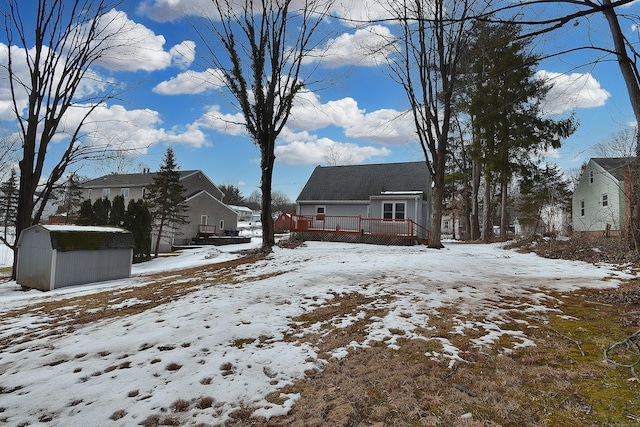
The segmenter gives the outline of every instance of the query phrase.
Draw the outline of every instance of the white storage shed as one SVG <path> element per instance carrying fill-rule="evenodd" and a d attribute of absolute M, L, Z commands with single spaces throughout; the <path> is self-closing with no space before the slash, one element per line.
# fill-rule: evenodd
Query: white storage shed
<path fill-rule="evenodd" d="M 23 230 L 18 241 L 16 282 L 22 286 L 46 291 L 69 286 L 116 279 L 130 277 L 134 244 L 132 232 L 114 227 L 66 225 L 36 225 Z"/>

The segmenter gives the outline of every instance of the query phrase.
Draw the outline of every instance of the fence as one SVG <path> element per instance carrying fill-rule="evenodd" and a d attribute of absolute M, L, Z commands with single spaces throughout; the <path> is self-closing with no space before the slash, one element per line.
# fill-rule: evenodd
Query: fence
<path fill-rule="evenodd" d="M 317 215 L 292 215 L 291 222 L 291 231 L 299 233 L 315 233 L 360 236 L 368 236 L 392 239 L 401 239 L 406 240 L 410 243 L 416 242 L 428 245 L 430 236 L 430 231 L 410 219 L 390 219 L 364 218 L 360 216 L 339 216 Z"/>

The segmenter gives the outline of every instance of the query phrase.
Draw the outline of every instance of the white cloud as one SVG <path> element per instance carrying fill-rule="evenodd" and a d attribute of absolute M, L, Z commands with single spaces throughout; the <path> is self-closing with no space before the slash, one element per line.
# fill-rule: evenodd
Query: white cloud
<path fill-rule="evenodd" d="M 352 34 L 345 33 L 337 38 L 329 40 L 325 47 L 312 50 L 305 59 L 304 63 L 320 62 L 324 65 L 330 67 L 338 67 L 348 65 L 356 65 L 373 66 L 384 62 L 391 53 L 396 50 L 395 39 L 387 27 L 379 25 L 374 25 L 357 30 Z"/>
<path fill-rule="evenodd" d="M 244 117 L 241 113 L 231 114 L 224 114 L 220 112 L 220 107 L 216 105 L 210 107 L 206 113 L 196 122 L 196 126 L 201 126 L 218 132 L 223 134 L 235 136 L 245 134 L 246 132 Z"/>
<path fill-rule="evenodd" d="M 391 18 L 393 15 L 390 11 L 390 5 L 378 0 L 343 0 L 345 1 L 336 2 L 332 9 L 337 15 L 343 18 L 348 25 L 350 23 L 354 26 L 358 26 L 364 23 Z"/>
<path fill-rule="evenodd" d="M 217 89 L 224 86 L 224 81 L 222 73 L 216 69 L 209 69 L 203 72 L 198 72 L 190 70 L 184 72 L 166 81 L 160 83 L 153 88 L 153 92 L 166 95 L 191 94 L 196 94 L 201 93 L 209 89 Z"/>
<path fill-rule="evenodd" d="M 0 42 L 0 120 L 12 121 L 16 118 L 13 109 L 12 97 L 7 69 L 8 65 L 8 46 Z M 90 70 L 85 74 L 85 78 L 80 83 L 76 92 L 76 98 L 87 98 L 97 94 L 103 92 L 108 85 L 113 85 L 112 81 Z M 19 82 L 28 82 L 31 80 L 26 58 L 28 54 L 30 58 L 34 58 L 36 53 L 34 49 L 29 49 L 25 54 L 25 50 L 16 46 L 11 46 L 12 65 L 14 76 L 14 81 Z M 28 96 L 27 89 L 29 88 L 16 83 L 15 88 L 15 94 L 17 106 L 20 111 L 24 110 L 28 104 Z M 63 65 L 64 61 L 62 60 L 56 63 L 57 67 L 51 79 L 51 85 L 54 87 L 59 84 L 64 75 Z M 49 55 L 48 48 L 44 47 L 42 53 L 43 57 Z"/>
<path fill-rule="evenodd" d="M 590 73 L 578 74 L 580 73 L 566 74 L 557 73 L 541 70 L 536 73 L 536 78 L 540 79 L 553 85 L 551 89 L 548 93 L 543 103 L 543 111 L 550 114 L 559 114 L 577 108 L 590 108 L 604 106 L 610 95 Z"/>
<path fill-rule="evenodd" d="M 327 156 L 332 154 L 338 156 L 347 163 L 361 163 L 373 157 L 380 157 L 389 155 L 391 151 L 384 147 L 378 148 L 370 146 L 362 146 L 352 143 L 343 143 L 334 141 L 328 138 L 321 138 L 316 140 L 308 141 L 299 140 L 275 147 L 276 161 L 283 164 L 290 165 L 315 165 L 323 163 L 327 163 Z"/>
<path fill-rule="evenodd" d="M 190 40 L 186 40 L 170 49 L 170 53 L 172 58 L 172 64 L 184 69 L 188 68 L 193 62 L 195 58 L 195 42 Z"/>
<path fill-rule="evenodd" d="M 380 109 L 368 114 L 364 115 L 360 121 L 351 124 L 345 131 L 346 136 L 354 138 L 363 139 L 379 143 L 385 145 L 400 145 L 416 141 L 416 132 L 412 117 L 409 112 L 403 112 L 391 109 Z"/>
<path fill-rule="evenodd" d="M 310 131 L 332 126 L 343 128 L 346 136 L 384 145 L 400 145 L 416 140 L 414 124 L 410 115 L 404 112 L 390 109 L 380 109 L 367 114 L 365 110 L 359 108 L 357 101 L 350 97 L 329 101 L 323 104 L 314 92 L 304 92 L 297 97 L 287 127 L 294 130 L 305 130 Z"/>
<path fill-rule="evenodd" d="M 206 145 L 210 145 L 205 136 L 196 126 L 191 125 L 184 130 L 177 128 L 170 130 L 166 130 L 160 127 L 162 122 L 157 111 L 145 109 L 128 110 L 121 105 L 109 106 L 101 104 L 89 115 L 82 128 L 83 132 L 82 144 L 86 147 L 92 149 L 126 150 L 141 154 L 145 154 L 150 147 L 161 142 L 185 144 L 198 148 Z M 61 124 L 54 143 L 66 141 L 69 136 L 85 116 L 90 105 L 76 105 L 69 109 Z"/>
<path fill-rule="evenodd" d="M 97 22 L 98 32 L 97 38 L 88 42 L 99 45 L 100 54 L 95 63 L 111 70 L 129 71 L 142 70 L 151 71 L 166 68 L 172 64 L 172 54 L 164 50 L 165 38 L 160 35 L 156 35 L 148 28 L 129 19 L 126 13 L 112 10 L 98 18 Z M 85 33 L 86 29 L 80 29 L 80 34 Z"/>
<path fill-rule="evenodd" d="M 180 19 L 185 16 L 216 16 L 214 4 L 211 0 L 144 0 L 138 7 L 137 12 L 154 20 L 160 22 L 171 22 Z"/>
<path fill-rule="evenodd" d="M 139 5 L 137 9 L 137 13 L 159 22 L 172 22 L 187 16 L 192 16 L 205 17 L 211 19 L 219 19 L 220 16 L 212 0 L 144 0 Z M 248 4 L 246 0 L 228 0 L 229 9 L 239 12 L 245 9 Z M 307 0 L 292 0 L 289 9 L 291 11 L 301 10 L 308 4 Z M 255 11 L 260 11 L 262 8 L 262 2 L 252 2 Z M 325 0 L 318 0 L 317 5 L 321 11 L 325 5 Z M 341 15 L 344 7 L 339 7 Z"/>
<path fill-rule="evenodd" d="M 289 128 L 300 130 L 313 130 L 323 128 L 331 125 L 335 125 L 341 127 L 346 127 L 351 123 L 360 120 L 365 111 L 359 109 L 357 102 L 353 98 L 349 97 L 327 102 L 326 104 L 322 104 L 317 94 L 309 91 L 305 91 L 297 95 L 292 109 L 290 118 L 287 124 Z"/>

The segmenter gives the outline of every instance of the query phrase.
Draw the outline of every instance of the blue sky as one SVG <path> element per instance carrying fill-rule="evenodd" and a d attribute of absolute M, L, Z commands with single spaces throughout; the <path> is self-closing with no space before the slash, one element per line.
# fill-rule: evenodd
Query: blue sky
<path fill-rule="evenodd" d="M 207 0 L 130 0 L 110 12 L 110 19 L 123 25 L 136 43 L 105 59 L 95 73 L 108 77 L 126 89 L 118 100 L 109 101 L 96 115 L 97 135 L 116 144 L 137 149 L 140 153 L 128 167 L 128 171 L 137 173 L 143 166 L 156 170 L 168 145 L 173 148 L 181 169 L 201 169 L 217 184 L 234 184 L 247 196 L 258 189 L 260 181 L 259 152 L 240 126 L 229 125 L 229 121 L 239 121 L 239 116 L 225 90 L 216 84 L 215 72 L 206 61 L 206 51 L 187 19 L 205 13 L 211 2 Z M 358 29 L 341 24 L 337 19 L 326 19 L 321 28 L 332 42 L 330 51 L 321 64 L 313 64 L 315 84 L 299 98 L 288 124 L 277 144 L 273 187 L 295 199 L 316 165 L 327 164 L 327 153 L 337 153 L 351 163 L 376 163 L 423 160 L 421 150 L 415 141 L 410 118 L 404 114 L 408 105 L 401 87 L 389 79 L 383 58 L 370 55 L 363 47 L 392 32 L 393 28 L 378 24 Z M 569 55 L 542 60 L 538 73 L 555 83 L 547 104 L 548 110 L 561 118 L 575 112 L 580 123 L 578 130 L 559 150 L 549 153 L 548 160 L 570 171 L 594 155 L 592 147 L 635 121 L 618 67 L 611 57 L 598 64 L 592 62 L 603 53 L 583 50 Z M 536 40 L 537 53 L 549 53 L 590 42 L 601 47 L 611 47 L 610 35 L 603 17 L 594 16 Z M 356 17 L 385 17 L 374 0 L 343 2 L 334 11 L 337 15 Z M 0 123 L 7 129 L 12 124 L 5 81 L 0 77 Z M 111 166 L 89 164 L 82 167 L 79 174 L 92 178 Z M 0 31 L 0 64 L 6 65 L 7 50 L 5 33 Z M 622 20 L 624 32 L 637 39 L 637 28 Z M 640 8 L 635 2 L 621 12 L 637 14 Z"/>

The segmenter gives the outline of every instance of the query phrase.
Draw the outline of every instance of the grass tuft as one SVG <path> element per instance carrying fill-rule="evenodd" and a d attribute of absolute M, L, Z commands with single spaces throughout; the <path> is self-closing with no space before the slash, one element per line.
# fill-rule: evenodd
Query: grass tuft
<path fill-rule="evenodd" d="M 166 367 L 167 370 L 172 371 L 176 371 L 181 369 L 182 365 L 179 364 L 174 362 L 170 362 Z"/>
<path fill-rule="evenodd" d="M 127 412 L 124 410 L 118 410 L 114 412 L 109 418 L 114 421 L 121 419 L 127 415 Z"/>

